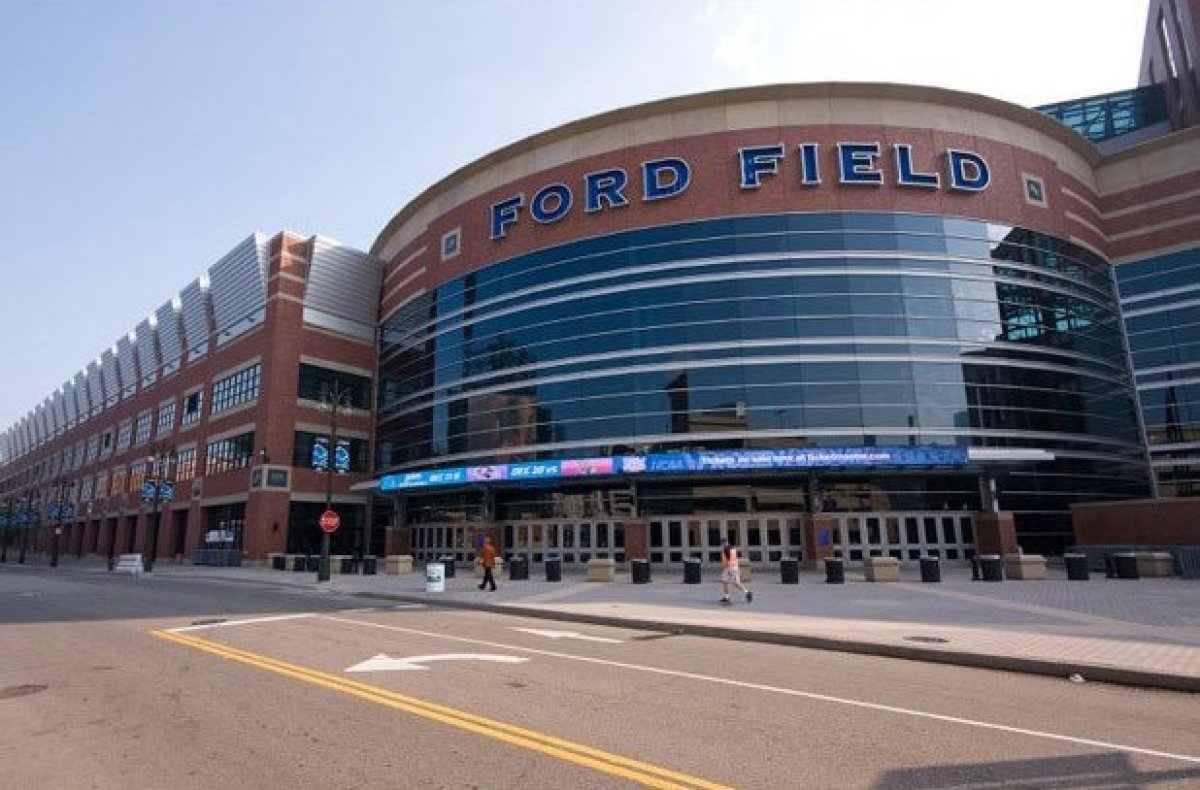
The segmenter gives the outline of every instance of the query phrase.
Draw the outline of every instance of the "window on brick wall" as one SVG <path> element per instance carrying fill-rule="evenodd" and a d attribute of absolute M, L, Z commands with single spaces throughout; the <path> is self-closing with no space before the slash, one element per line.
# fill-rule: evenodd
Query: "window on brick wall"
<path fill-rule="evenodd" d="M 163 437 L 173 433 L 176 411 L 176 405 L 175 401 L 170 401 L 159 406 L 158 413 L 156 437 Z"/>
<path fill-rule="evenodd" d="M 194 446 L 178 451 L 176 457 L 175 474 L 174 478 L 176 482 L 185 482 L 193 479 L 196 475 L 197 450 Z"/>
<path fill-rule="evenodd" d="M 138 415 L 136 423 L 135 440 L 135 444 L 143 444 L 149 441 L 152 421 L 152 410 L 146 410 Z"/>
<path fill-rule="evenodd" d="M 259 394 L 261 365 L 257 363 L 213 383 L 210 409 L 210 413 L 214 415 L 240 404 L 255 401 Z"/>
<path fill-rule="evenodd" d="M 130 447 L 132 436 L 132 421 L 127 420 L 119 425 L 116 446 L 116 452 L 120 453 L 125 451 Z"/>
<path fill-rule="evenodd" d="M 202 391 L 197 391 L 185 395 L 183 401 L 183 409 L 181 423 L 184 427 L 198 422 L 201 416 L 203 403 L 203 395 Z"/>
<path fill-rule="evenodd" d="M 337 388 L 346 396 L 346 406 L 358 409 L 369 409 L 371 390 L 371 380 L 365 377 L 301 362 L 299 367 L 298 396 L 302 399 L 320 402 L 326 398 L 333 389 L 336 381 Z"/>
<path fill-rule="evenodd" d="M 248 466 L 253 455 L 254 437 L 254 432 L 248 433 L 211 442 L 206 446 L 205 467 L 205 475 L 213 475 L 232 470 L 244 468 Z"/>
<path fill-rule="evenodd" d="M 145 480 L 147 472 L 150 462 L 145 461 L 131 463 L 127 489 L 131 493 L 139 493 L 142 485 Z"/>

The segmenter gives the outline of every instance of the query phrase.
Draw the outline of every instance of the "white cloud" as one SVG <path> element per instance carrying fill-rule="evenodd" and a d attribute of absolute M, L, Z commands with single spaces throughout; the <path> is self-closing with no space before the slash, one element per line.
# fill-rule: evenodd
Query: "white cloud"
<path fill-rule="evenodd" d="M 760 15 L 751 13 L 744 16 L 718 35 L 713 45 L 712 55 L 717 64 L 723 68 L 734 81 L 763 82 L 770 81 L 777 69 L 770 61 L 773 48 L 768 29 Z"/>
<path fill-rule="evenodd" d="M 875 81 L 933 85 L 980 93 L 1027 105 L 1122 89 L 1135 85 L 1145 5 L 1122 0 L 1008 0 L 1004 3 L 965 3 L 960 0 L 912 0 L 905 2 L 870 0 L 841 0 L 837 2 L 763 0 L 713 1 L 694 16 L 689 34 L 712 43 L 706 53 L 712 61 L 692 67 L 723 84 L 836 81 Z"/>

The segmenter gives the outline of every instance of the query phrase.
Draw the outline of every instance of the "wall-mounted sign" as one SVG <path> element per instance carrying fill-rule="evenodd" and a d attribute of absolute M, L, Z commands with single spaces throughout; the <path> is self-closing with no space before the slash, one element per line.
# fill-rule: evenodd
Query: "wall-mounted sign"
<path fill-rule="evenodd" d="M 645 161 L 639 167 L 640 184 L 632 187 L 629 173 L 623 168 L 603 169 L 585 174 L 580 185 L 556 182 L 540 187 L 530 195 L 522 193 L 492 204 L 489 209 L 490 239 L 499 241 L 507 236 L 509 229 L 521 220 L 523 211 L 537 224 L 549 225 L 566 218 L 581 202 L 586 215 L 629 205 L 633 193 L 641 203 L 678 197 L 686 192 L 692 181 L 692 166 L 683 158 L 669 157 Z M 976 152 L 950 148 L 935 154 L 936 168 L 922 171 L 915 162 L 912 145 L 905 143 L 884 144 L 877 141 L 844 141 L 834 144 L 835 154 L 825 159 L 840 186 L 882 186 L 890 182 L 899 187 L 971 193 L 981 192 L 989 186 L 992 174 L 984 157 Z M 790 153 L 784 143 L 740 148 L 736 153 L 742 191 L 761 188 L 765 179 L 783 175 L 800 187 L 818 187 L 824 182 L 820 144 L 805 141 Z"/>
<path fill-rule="evenodd" d="M 383 476 L 380 480 L 380 490 L 385 492 L 429 487 L 492 481 L 519 481 L 623 475 L 692 474 L 756 471 L 775 471 L 823 468 L 924 467 L 965 466 L 968 462 L 968 452 L 965 448 L 934 446 L 883 446 L 877 447 L 798 448 L 685 452 L 528 462 L 422 471 Z"/>

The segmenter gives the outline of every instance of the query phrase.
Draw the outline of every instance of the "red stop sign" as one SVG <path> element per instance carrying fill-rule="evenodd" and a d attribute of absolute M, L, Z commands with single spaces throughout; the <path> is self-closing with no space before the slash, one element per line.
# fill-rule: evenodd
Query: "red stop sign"
<path fill-rule="evenodd" d="M 324 531 L 330 533 L 334 532 L 340 527 L 340 518 L 336 511 L 327 508 L 320 517 L 319 522 L 320 528 Z"/>

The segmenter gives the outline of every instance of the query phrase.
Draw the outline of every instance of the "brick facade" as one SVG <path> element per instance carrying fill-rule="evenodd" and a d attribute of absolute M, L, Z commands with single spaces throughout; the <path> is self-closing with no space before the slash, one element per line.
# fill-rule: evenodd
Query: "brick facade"
<path fill-rule="evenodd" d="M 329 424 L 330 416 L 319 402 L 298 397 L 298 375 L 300 360 L 372 379 L 375 367 L 375 342 L 306 323 L 304 312 L 315 240 L 282 232 L 268 241 L 265 311 L 261 323 L 218 346 L 215 323 L 209 322 L 208 353 L 190 362 L 185 350 L 178 370 L 153 382 L 44 444 L 0 470 L 0 512 L 7 499 L 34 495 L 43 503 L 55 500 L 57 491 L 69 490 L 75 513 L 63 522 L 59 548 L 63 553 L 109 555 L 133 551 L 145 553 L 155 516 L 153 506 L 141 501 L 138 491 L 131 491 L 128 473 L 150 455 L 196 449 L 195 472 L 191 477 L 175 469 L 175 499 L 159 506 L 158 559 L 186 557 L 202 546 L 206 532 L 217 527 L 220 512 L 244 512 L 241 545 L 244 561 L 262 561 L 268 553 L 287 550 L 289 530 L 313 530 L 316 524 L 291 524 L 293 502 L 324 503 L 327 482 L 331 482 L 333 506 L 365 515 L 367 496 L 350 489 L 371 477 L 362 467 L 328 481 L 325 474 L 293 464 L 295 431 L 303 425 L 317 431 Z M 155 423 L 151 439 L 53 475 L 57 457 L 73 446 L 109 431 L 115 436 L 122 423 L 150 410 L 156 423 L 159 405 L 176 403 L 174 425 L 160 434 Z M 258 397 L 213 415 L 211 411 L 213 382 L 256 363 L 261 365 Z M 253 455 L 226 471 L 206 473 L 206 447 L 211 440 L 254 432 Z M 373 426 L 370 408 L 357 408 L 338 414 L 338 436 L 370 440 Z M 116 469 L 126 470 L 124 489 L 84 501 L 80 483 L 105 473 L 110 486 Z M 200 420 L 182 426 L 183 398 L 196 391 L 204 394 Z M 286 475 L 286 485 L 263 486 L 267 469 Z M 42 517 L 41 546 L 47 548 L 55 518 Z"/>
<path fill-rule="evenodd" d="M 1142 500 L 1103 505 L 1072 505 L 1072 516 L 1077 544 L 1081 546 L 1142 545 L 1182 545 L 1200 546 L 1200 499 L 1160 499 L 1156 500 Z"/>

